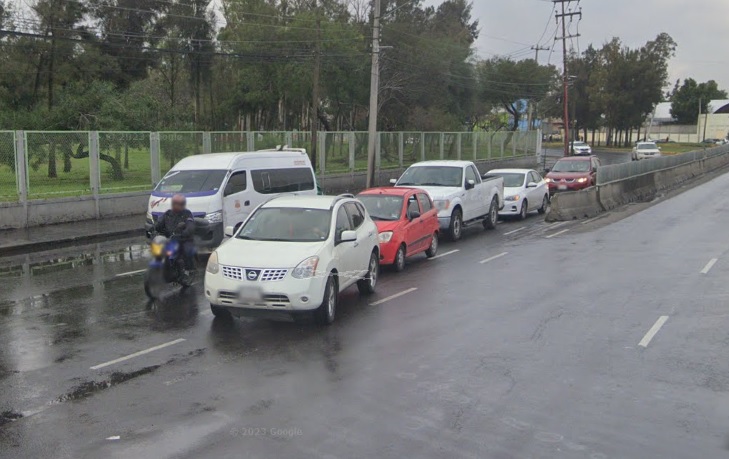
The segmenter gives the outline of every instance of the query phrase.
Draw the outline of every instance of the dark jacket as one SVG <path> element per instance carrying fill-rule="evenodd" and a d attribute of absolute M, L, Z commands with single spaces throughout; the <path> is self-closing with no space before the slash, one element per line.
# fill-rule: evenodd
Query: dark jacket
<path fill-rule="evenodd" d="M 179 214 L 169 210 L 159 217 L 155 225 L 155 231 L 169 238 L 174 234 L 175 234 L 180 241 L 191 240 L 193 237 L 195 226 L 193 214 L 187 209 Z"/>

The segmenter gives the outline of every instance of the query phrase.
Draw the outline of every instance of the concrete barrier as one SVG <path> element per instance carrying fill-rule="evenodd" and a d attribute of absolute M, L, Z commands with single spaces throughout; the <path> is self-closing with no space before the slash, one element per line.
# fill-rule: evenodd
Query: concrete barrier
<path fill-rule="evenodd" d="M 150 191 L 141 192 L 38 200 L 31 200 L 24 203 L 0 203 L 0 229 L 13 229 L 110 217 L 119 217 L 133 215 L 143 215 L 146 211 Z M 320 176 L 319 183 L 326 194 L 357 193 L 366 187 L 366 172 L 351 173 Z M 536 157 L 530 156 L 487 161 L 477 161 L 476 164 L 482 174 L 493 168 L 535 168 L 537 164 Z M 405 169 L 386 169 L 377 171 L 375 179 L 378 186 L 387 186 L 391 178 L 398 178 Z"/>
<path fill-rule="evenodd" d="M 602 208 L 598 199 L 598 192 L 596 187 L 590 187 L 590 188 L 578 191 L 557 193 L 552 198 L 549 210 L 546 216 L 546 221 L 567 221 L 584 218 L 591 218 L 602 212 Z"/>

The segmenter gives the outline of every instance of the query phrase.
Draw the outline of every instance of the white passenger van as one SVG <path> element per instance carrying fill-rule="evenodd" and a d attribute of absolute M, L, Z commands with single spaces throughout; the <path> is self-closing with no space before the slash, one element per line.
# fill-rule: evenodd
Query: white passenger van
<path fill-rule="evenodd" d="M 317 195 L 317 186 L 314 171 L 305 149 L 283 149 L 243 153 L 223 153 L 196 155 L 183 158 L 168 172 L 151 193 L 146 217 L 145 228 L 149 235 L 157 218 L 170 208 L 172 196 L 179 193 L 187 197 L 187 207 L 196 218 L 205 218 L 210 226 L 200 234 L 199 246 L 209 248 L 218 246 L 223 239 L 225 226 L 238 227 L 257 206 L 270 198 L 283 193 L 289 193 Z"/>

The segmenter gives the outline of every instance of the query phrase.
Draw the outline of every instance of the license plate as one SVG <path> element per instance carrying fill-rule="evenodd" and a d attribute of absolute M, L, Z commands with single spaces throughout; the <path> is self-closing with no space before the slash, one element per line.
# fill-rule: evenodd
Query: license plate
<path fill-rule="evenodd" d="M 260 288 L 251 286 L 247 286 L 240 289 L 239 293 L 239 297 L 240 301 L 252 303 L 256 302 L 260 302 L 262 300 L 263 296 L 262 292 Z"/>
<path fill-rule="evenodd" d="M 558 188 L 558 190 L 566 190 L 568 189 L 567 185 L 559 185 Z"/>

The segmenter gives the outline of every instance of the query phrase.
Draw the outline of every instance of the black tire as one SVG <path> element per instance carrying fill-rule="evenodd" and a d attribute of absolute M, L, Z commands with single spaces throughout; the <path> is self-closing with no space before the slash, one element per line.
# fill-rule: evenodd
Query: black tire
<path fill-rule="evenodd" d="M 357 285 L 360 295 L 370 295 L 376 292 L 375 291 L 379 276 L 379 258 L 377 252 L 373 250 L 370 259 L 367 273 L 364 278 L 358 281 Z"/>
<path fill-rule="evenodd" d="M 393 265 L 393 269 L 397 272 L 402 272 L 405 268 L 406 248 L 403 243 L 398 249 L 397 253 L 396 253 Z"/>
<path fill-rule="evenodd" d="M 218 306 L 211 304 L 210 306 L 212 314 L 217 318 L 225 319 L 227 320 L 232 319 L 232 315 L 228 309 L 224 307 Z"/>
<path fill-rule="evenodd" d="M 549 203 L 549 198 L 547 194 L 545 194 L 543 198 L 542 205 L 538 210 L 538 213 L 541 214 L 545 214 L 547 210 Z"/>
<path fill-rule="evenodd" d="M 528 200 L 524 199 L 521 207 L 519 216 L 519 220 L 524 220 L 527 218 L 528 210 Z"/>
<path fill-rule="evenodd" d="M 489 213 L 483 221 L 483 225 L 485 229 L 495 229 L 498 221 L 498 197 L 494 196 L 492 199 L 489 210 Z"/>
<path fill-rule="evenodd" d="M 455 242 L 461 239 L 463 235 L 463 217 L 461 209 L 457 208 L 452 212 L 451 219 L 449 229 L 449 235 L 451 240 Z"/>
<path fill-rule="evenodd" d="M 162 272 L 158 269 L 148 269 L 144 275 L 144 288 L 145 292 L 149 299 L 153 300 L 158 299 L 163 288 L 165 284 Z"/>
<path fill-rule="evenodd" d="M 438 237 L 438 233 L 434 233 L 432 238 L 430 247 L 427 249 L 425 253 L 428 258 L 432 258 L 436 256 L 438 249 L 439 242 Z"/>
<path fill-rule="evenodd" d="M 328 325 L 334 322 L 336 314 L 336 310 L 338 303 L 338 293 L 339 295 L 337 279 L 332 272 L 329 277 L 325 288 L 324 295 L 321 305 L 316 309 L 315 316 L 318 323 L 322 325 Z"/>

